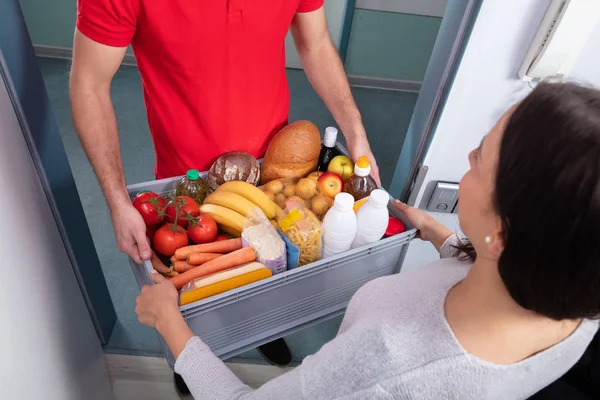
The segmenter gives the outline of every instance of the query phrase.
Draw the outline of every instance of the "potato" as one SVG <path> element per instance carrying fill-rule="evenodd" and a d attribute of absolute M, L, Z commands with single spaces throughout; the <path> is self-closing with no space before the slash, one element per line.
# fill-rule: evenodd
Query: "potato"
<path fill-rule="evenodd" d="M 285 209 L 286 196 L 282 193 L 278 193 L 280 194 L 275 195 L 275 202 L 280 208 Z"/>
<path fill-rule="evenodd" d="M 305 200 L 309 200 L 313 198 L 317 191 L 317 182 L 311 179 L 305 178 L 300 180 L 296 186 L 296 195 Z"/>
<path fill-rule="evenodd" d="M 315 197 L 312 201 L 311 206 L 313 212 L 318 216 L 320 216 L 324 214 L 328 211 L 331 206 L 331 201 L 327 198 L 322 195 L 320 195 Z"/>
<path fill-rule="evenodd" d="M 269 191 L 267 191 L 265 192 L 267 196 L 268 196 L 271 201 L 275 201 L 275 194 Z"/>
<path fill-rule="evenodd" d="M 271 193 L 276 194 L 280 193 L 283 188 L 283 184 L 280 180 L 275 180 L 270 182 L 265 187 L 267 191 Z"/>
<path fill-rule="evenodd" d="M 289 184 L 284 188 L 283 193 L 284 194 L 287 199 L 296 195 L 296 185 L 294 184 Z"/>

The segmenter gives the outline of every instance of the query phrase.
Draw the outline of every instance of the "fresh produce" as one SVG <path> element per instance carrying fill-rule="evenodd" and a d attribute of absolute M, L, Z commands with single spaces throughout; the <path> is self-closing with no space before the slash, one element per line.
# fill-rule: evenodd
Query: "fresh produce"
<path fill-rule="evenodd" d="M 396 218 L 390 216 L 387 228 L 385 232 L 384 237 L 388 237 L 396 235 L 402 233 L 406 230 L 405 226 L 402 221 Z"/>
<path fill-rule="evenodd" d="M 212 190 L 216 190 L 219 186 L 226 182 L 233 181 L 243 181 L 255 186 L 259 184 L 260 180 L 260 167 L 258 162 L 254 157 L 247 153 L 243 152 L 231 152 L 223 155 L 216 160 L 210 169 L 207 176 L 207 184 Z"/>
<path fill-rule="evenodd" d="M 288 125 L 278 132 L 272 140 L 268 148 L 264 158 L 261 170 L 261 184 L 263 185 L 273 180 L 283 178 L 300 178 L 304 177 L 312 171 L 316 170 L 320 153 L 321 141 L 319 129 L 312 123 L 307 121 L 297 121 Z"/>
<path fill-rule="evenodd" d="M 209 261 L 211 261 L 223 255 L 224 254 L 214 253 L 192 253 L 188 256 L 187 261 L 187 263 L 194 266 L 198 266 L 203 264 Z"/>
<path fill-rule="evenodd" d="M 146 237 L 150 239 L 152 239 L 152 238 L 154 234 L 158 228 L 160 226 L 156 225 L 152 225 L 154 226 L 147 226 L 146 231 Z"/>
<path fill-rule="evenodd" d="M 187 229 L 188 234 L 189 238 L 193 243 L 197 244 L 208 243 L 214 241 L 218 233 L 218 229 L 215 220 L 208 215 L 201 215 L 197 218 L 192 220 Z"/>
<path fill-rule="evenodd" d="M 335 198 L 336 195 L 342 191 L 343 183 L 342 178 L 338 174 L 331 172 L 327 172 L 320 176 L 318 180 L 318 185 L 320 192 L 327 196 L 331 199 Z"/>
<path fill-rule="evenodd" d="M 178 274 L 181 273 L 185 272 L 191 269 L 196 267 L 196 265 L 189 264 L 189 263 L 185 261 L 178 260 L 173 263 L 173 268 Z"/>
<path fill-rule="evenodd" d="M 237 238 L 241 237 L 241 232 L 237 231 L 238 230 L 225 226 L 221 226 L 220 229 L 224 234 L 228 236 L 228 238 Z"/>
<path fill-rule="evenodd" d="M 232 239 L 217 241 L 211 243 L 188 246 L 183 247 L 178 249 L 175 253 L 175 257 L 179 260 L 187 260 L 190 254 L 197 252 L 202 253 L 218 253 L 222 254 L 229 253 L 242 248 L 242 238 L 235 238 L 237 239 Z"/>
<path fill-rule="evenodd" d="M 322 171 L 315 171 L 308 175 L 307 178 L 316 181 L 314 182 L 318 181 L 319 177 L 325 172 Z"/>
<path fill-rule="evenodd" d="M 173 270 L 173 269 L 166 266 L 159 258 L 154 251 L 153 253 L 152 251 L 150 261 L 154 269 L 161 274 L 164 275 L 170 274 Z"/>
<path fill-rule="evenodd" d="M 231 181 L 220 186 L 215 193 L 222 192 L 235 193 L 245 198 L 253 203 L 261 209 L 269 219 L 275 218 L 278 208 L 274 202 L 270 200 L 268 196 L 263 191 L 252 185 L 246 182 L 236 181 Z"/>
<path fill-rule="evenodd" d="M 207 197 L 204 204 L 210 204 L 225 207 L 237 212 L 243 216 L 247 216 L 257 205 L 252 202 L 244 197 L 232 192 L 228 192 L 221 190 L 213 193 Z"/>
<path fill-rule="evenodd" d="M 341 176 L 343 181 L 347 180 L 354 172 L 354 164 L 352 160 L 348 157 L 344 155 L 338 155 L 331 160 L 328 166 L 327 172 L 333 172 Z"/>
<path fill-rule="evenodd" d="M 257 262 L 250 263 L 227 271 L 220 272 L 205 278 L 196 279 L 188 284 L 183 290 L 180 297 L 180 304 L 184 305 L 249 284 L 270 277 L 272 274 L 270 270 L 263 265 Z"/>
<path fill-rule="evenodd" d="M 185 228 L 188 226 L 190 220 L 199 216 L 200 213 L 198 205 L 194 199 L 188 196 L 178 196 L 166 205 L 165 211 L 168 222 L 175 223 Z"/>
<path fill-rule="evenodd" d="M 215 242 L 222 241 L 230 240 L 232 238 L 227 235 L 223 234 L 218 234 L 216 238 L 215 237 Z"/>
<path fill-rule="evenodd" d="M 210 193 L 210 189 L 205 182 L 200 176 L 200 173 L 196 170 L 192 169 L 187 171 L 186 175 L 181 178 L 176 187 L 176 196 L 188 196 L 194 199 L 194 200 L 198 205 L 203 203 L 205 198 Z"/>
<path fill-rule="evenodd" d="M 172 278 L 171 281 L 176 287 L 179 290 L 186 284 L 192 280 L 206 276 L 245 264 L 256 260 L 256 253 L 250 246 L 224 255 L 208 262 L 200 266 L 189 270 Z"/>
<path fill-rule="evenodd" d="M 147 227 L 155 226 L 161 223 L 162 217 L 161 212 L 166 205 L 166 200 L 155 193 L 150 191 L 144 191 L 139 193 L 134 199 L 132 203 L 133 205 L 141 215 Z"/>
<path fill-rule="evenodd" d="M 217 205 L 209 204 L 205 204 L 200 207 L 200 212 L 209 216 L 214 219 L 219 226 L 221 230 L 230 229 L 239 234 L 243 231 L 243 228 L 245 217 L 241 214 L 228 208 Z"/>
<path fill-rule="evenodd" d="M 265 185 L 259 188 L 263 190 L 274 197 L 276 205 L 281 209 L 285 208 L 287 200 L 294 200 L 299 204 L 314 212 L 321 219 L 333 204 L 333 200 L 326 196 L 322 195 L 319 189 L 318 184 L 314 179 L 308 177 L 297 180 L 293 178 L 281 179 L 272 181 Z"/>
<path fill-rule="evenodd" d="M 174 255 L 177 249 L 188 245 L 188 237 L 184 228 L 178 225 L 168 223 L 164 225 L 157 230 L 152 239 L 152 242 L 156 251 L 161 254 L 168 257 Z"/>

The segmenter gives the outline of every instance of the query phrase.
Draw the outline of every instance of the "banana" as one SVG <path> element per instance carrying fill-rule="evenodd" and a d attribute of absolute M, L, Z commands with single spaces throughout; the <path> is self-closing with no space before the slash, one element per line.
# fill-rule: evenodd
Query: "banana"
<path fill-rule="evenodd" d="M 218 187 L 215 193 L 221 191 L 228 192 L 237 194 L 245 198 L 260 207 L 265 214 L 270 219 L 276 218 L 276 204 L 272 201 L 269 198 L 263 191 L 249 183 L 241 181 L 230 181 Z"/>
<path fill-rule="evenodd" d="M 244 197 L 232 192 L 218 191 L 210 195 L 205 199 L 204 204 L 210 204 L 222 206 L 230 209 L 237 212 L 246 217 L 250 212 L 250 211 L 258 206 L 252 202 Z"/>
<path fill-rule="evenodd" d="M 214 219 L 221 229 L 225 228 L 226 229 L 241 233 L 243 230 L 245 219 L 241 214 L 228 208 L 217 205 L 209 204 L 204 204 L 198 208 L 201 214 L 206 214 Z"/>
<path fill-rule="evenodd" d="M 238 231 L 232 228 L 230 228 L 224 225 L 220 225 L 219 229 L 224 233 L 234 238 L 238 238 L 241 237 L 241 232 Z"/>

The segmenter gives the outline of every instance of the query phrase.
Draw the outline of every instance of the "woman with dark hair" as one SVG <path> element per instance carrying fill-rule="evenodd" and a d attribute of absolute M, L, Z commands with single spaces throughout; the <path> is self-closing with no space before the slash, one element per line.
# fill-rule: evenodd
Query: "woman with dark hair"
<path fill-rule="evenodd" d="M 600 92 L 570 84 L 541 84 L 519 104 L 509 110 L 469 156 L 470 169 L 460 183 L 459 221 L 466 238 L 462 241 L 424 212 L 398 202 L 398 206 L 419 230 L 420 239 L 431 241 L 441 254 L 442 260 L 409 272 L 377 279 L 362 287 L 352 299 L 337 337 L 313 356 L 306 358 L 301 366 L 255 390 L 241 383 L 186 325 L 177 306 L 177 292 L 170 282 L 157 275 L 154 286 L 143 289 L 136 306 L 140 322 L 157 328 L 177 359 L 175 368 L 199 399 L 525 399 L 556 380 L 577 362 L 596 333 L 600 311 L 600 119 Z"/>

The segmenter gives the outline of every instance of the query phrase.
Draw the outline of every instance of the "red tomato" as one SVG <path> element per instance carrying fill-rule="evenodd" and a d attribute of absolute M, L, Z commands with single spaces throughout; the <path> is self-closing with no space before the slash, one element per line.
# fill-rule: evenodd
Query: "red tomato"
<path fill-rule="evenodd" d="M 161 212 L 166 204 L 166 200 L 153 192 L 148 191 L 146 192 L 141 192 L 133 199 L 133 206 L 136 208 L 143 218 L 146 226 L 153 226 L 157 225 L 161 222 L 162 218 Z"/>
<path fill-rule="evenodd" d="M 165 224 L 157 230 L 152 239 L 155 250 L 162 255 L 169 257 L 173 256 L 176 250 L 180 248 L 188 245 L 188 237 L 184 228 L 178 225 L 172 224 Z"/>
<path fill-rule="evenodd" d="M 188 235 L 191 241 L 197 244 L 208 243 L 213 242 L 217 235 L 218 231 L 216 222 L 208 215 L 202 215 L 191 222 L 187 229 Z"/>
<path fill-rule="evenodd" d="M 214 240 L 215 242 L 220 241 L 232 239 L 230 237 L 224 234 L 218 234 Z"/>
<path fill-rule="evenodd" d="M 389 217 L 389 221 L 388 226 L 384 235 L 384 237 L 388 237 L 396 235 L 404 232 L 405 228 L 404 224 L 400 220 L 393 217 Z"/>
<path fill-rule="evenodd" d="M 146 235 L 149 239 L 153 239 L 152 238 L 154 234 L 158 228 L 157 224 L 152 226 L 148 226 L 146 230 Z"/>
<path fill-rule="evenodd" d="M 189 220 L 193 217 L 198 217 L 200 213 L 198 205 L 195 200 L 188 196 L 178 196 L 166 206 L 166 212 L 167 220 L 172 223 L 175 223 L 175 218 L 178 212 L 177 224 L 185 228 L 189 225 Z"/>

